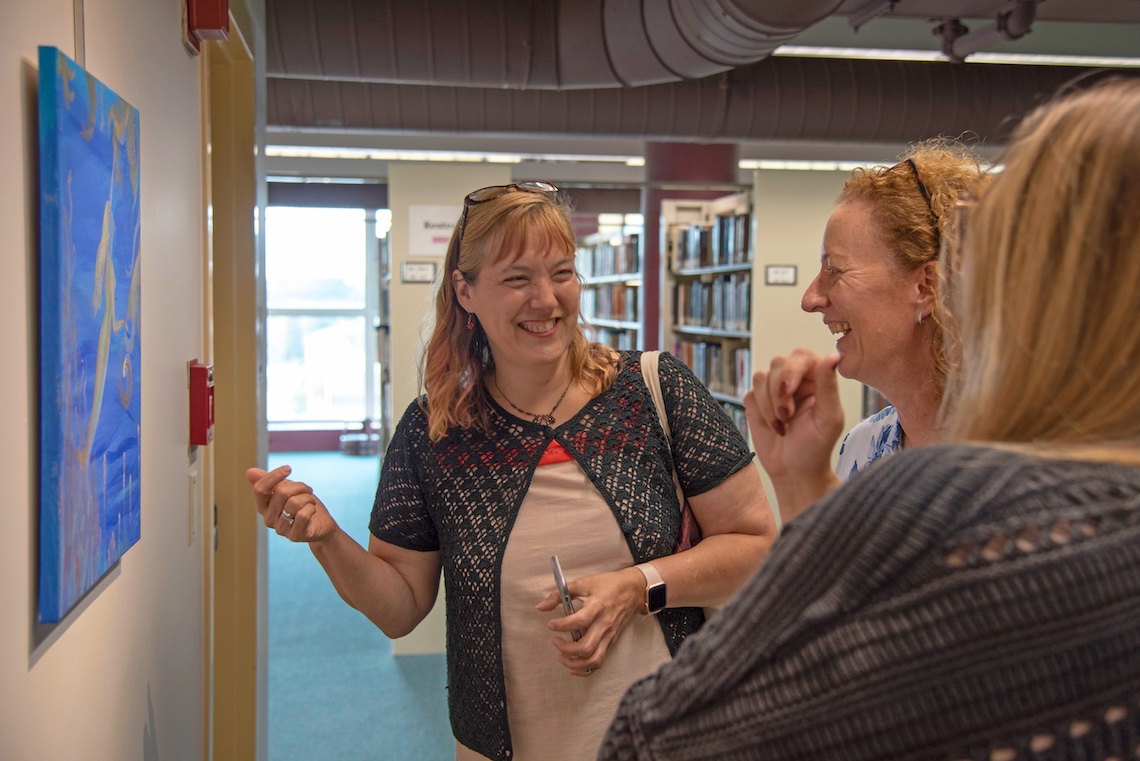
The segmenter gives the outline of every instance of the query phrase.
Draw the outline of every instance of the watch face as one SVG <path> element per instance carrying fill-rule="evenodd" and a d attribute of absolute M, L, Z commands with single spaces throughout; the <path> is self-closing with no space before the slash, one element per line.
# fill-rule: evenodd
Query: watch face
<path fill-rule="evenodd" d="M 667 601 L 667 588 L 664 583 L 660 583 L 647 588 L 647 605 L 649 613 L 655 613 L 665 608 Z"/>

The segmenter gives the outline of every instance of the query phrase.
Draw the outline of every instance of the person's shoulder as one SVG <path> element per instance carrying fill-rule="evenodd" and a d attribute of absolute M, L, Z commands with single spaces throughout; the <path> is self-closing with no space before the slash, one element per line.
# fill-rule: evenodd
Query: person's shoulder
<path fill-rule="evenodd" d="M 854 425 L 848 435 L 863 436 L 870 436 L 883 429 L 897 424 L 898 420 L 897 412 L 893 406 L 888 405 L 877 412 L 860 421 Z"/>
<path fill-rule="evenodd" d="M 401 422 L 405 421 L 416 422 L 421 420 L 426 421 L 428 412 L 428 398 L 426 394 L 422 394 L 408 404 L 401 418 Z"/>
<path fill-rule="evenodd" d="M 888 404 L 878 411 L 860 422 L 870 425 L 883 425 L 895 423 L 898 418 L 897 411 L 893 406 Z"/>
<path fill-rule="evenodd" d="M 1016 467 L 1016 454 L 978 445 L 964 444 L 938 444 L 903 449 L 887 457 L 862 464 L 840 487 L 823 498 L 817 506 L 824 508 L 813 520 L 841 521 L 869 519 L 869 514 L 879 515 L 880 508 L 889 507 L 894 515 L 933 512 L 950 514 L 985 491 L 986 484 L 997 478 L 1008 478 L 1008 469 Z M 804 513 L 806 517 L 816 511 L 814 507 Z"/>
<path fill-rule="evenodd" d="M 614 350 L 614 362 L 621 371 L 629 371 L 633 367 L 639 367 L 642 356 L 647 352 L 637 350 Z"/>
<path fill-rule="evenodd" d="M 1024 472 L 1052 467 L 1046 460 L 1026 452 L 973 443 L 948 443 L 905 448 L 865 469 L 863 474 L 876 474 L 878 478 L 897 483 L 924 483 L 958 481 L 980 484 L 995 476 L 1006 478 L 1010 472 L 1017 470 Z"/>
<path fill-rule="evenodd" d="M 841 448 L 841 454 L 848 451 L 851 446 L 858 447 L 860 443 L 867 445 L 883 430 L 894 426 L 898 421 L 897 413 L 893 406 L 888 405 L 879 411 L 855 424 L 845 436 Z"/>
<path fill-rule="evenodd" d="M 1023 479 L 1039 477 L 1047 481 L 1059 483 L 1093 479 L 1140 484 L 1140 468 L 1122 463 L 1051 455 L 1045 450 L 1038 451 L 1028 447 L 993 445 L 981 443 L 958 443 L 954 444 L 938 444 L 905 449 L 890 460 L 914 469 L 933 468 L 964 473 L 979 472 L 1002 472 L 1006 478 L 1010 472 L 1018 471 Z"/>
<path fill-rule="evenodd" d="M 987 466 L 1008 464 L 1012 459 L 1024 458 L 1024 455 L 979 444 L 953 443 L 946 443 L 915 447 L 906 447 L 890 458 L 885 458 L 879 467 L 924 467 L 937 466 L 941 469 L 951 470 L 969 465 L 976 466 Z"/>
<path fill-rule="evenodd" d="M 403 437 L 414 436 L 418 434 L 426 434 L 428 424 L 427 409 L 427 395 L 422 395 L 408 404 L 403 414 L 398 420 L 394 434 Z"/>
<path fill-rule="evenodd" d="M 679 358 L 667 351 L 661 349 L 657 354 L 657 375 L 664 395 L 672 394 L 674 389 L 694 386 L 705 390 L 704 385 L 698 380 L 691 369 Z M 639 378 L 642 374 L 641 359 L 647 352 L 633 350 L 619 352 L 622 361 L 620 374 L 635 373 Z"/>
<path fill-rule="evenodd" d="M 662 350 L 659 354 L 658 367 L 659 365 L 659 372 L 670 377 L 690 377 L 694 380 L 697 380 L 690 367 L 679 358 L 668 351 Z"/>
<path fill-rule="evenodd" d="M 1107 510 L 1140 497 L 1140 468 L 1120 463 L 1056 457 L 1032 448 L 979 443 L 959 443 L 908 448 L 872 466 L 844 484 L 852 490 L 837 496 L 841 501 L 888 502 L 926 514 L 941 515 L 953 527 L 992 526 L 1034 515 L 1033 521 L 1064 517 L 1095 503 Z"/>

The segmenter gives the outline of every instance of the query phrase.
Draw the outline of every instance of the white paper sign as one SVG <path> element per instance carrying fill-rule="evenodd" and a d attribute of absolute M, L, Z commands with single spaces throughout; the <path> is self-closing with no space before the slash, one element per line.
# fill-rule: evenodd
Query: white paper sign
<path fill-rule="evenodd" d="M 414 205 L 409 207 L 409 256 L 444 256 L 454 227 L 462 210 L 462 206 L 430 206 Z"/>
<path fill-rule="evenodd" d="M 797 281 L 797 265 L 766 265 L 765 270 L 765 285 L 795 285 Z"/>

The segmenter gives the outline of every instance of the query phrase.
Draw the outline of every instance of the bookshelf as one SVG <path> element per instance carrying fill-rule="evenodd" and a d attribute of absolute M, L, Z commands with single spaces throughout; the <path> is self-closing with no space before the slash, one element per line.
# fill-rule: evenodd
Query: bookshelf
<path fill-rule="evenodd" d="M 740 192 L 709 200 L 662 200 L 663 269 L 662 346 L 689 365 L 747 437 L 747 426 L 742 400 L 750 385 L 752 372 L 751 329 L 753 262 L 753 220 L 750 193 Z"/>
<path fill-rule="evenodd" d="M 644 349 L 642 322 L 643 312 L 641 226 L 623 225 L 613 230 L 603 230 L 582 239 L 576 255 L 576 266 L 582 282 L 581 317 L 588 334 L 592 339 L 619 349 Z"/>

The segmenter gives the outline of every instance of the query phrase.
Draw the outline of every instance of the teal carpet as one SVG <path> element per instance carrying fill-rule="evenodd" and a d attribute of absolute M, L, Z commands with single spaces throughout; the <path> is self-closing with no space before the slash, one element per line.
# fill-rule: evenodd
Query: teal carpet
<path fill-rule="evenodd" d="M 443 655 L 393 656 L 391 641 L 362 615 L 343 602 L 306 545 L 293 544 L 272 534 L 268 543 L 268 761 L 385 761 L 390 760 L 447 761 L 454 759 L 454 744 L 447 718 L 445 661 Z M 311 485 L 344 530 L 363 545 L 368 539 L 367 525 L 379 472 L 378 457 L 354 457 L 333 452 L 271 453 L 268 466 L 292 465 L 294 477 Z"/>

